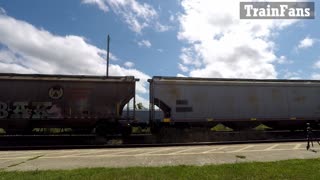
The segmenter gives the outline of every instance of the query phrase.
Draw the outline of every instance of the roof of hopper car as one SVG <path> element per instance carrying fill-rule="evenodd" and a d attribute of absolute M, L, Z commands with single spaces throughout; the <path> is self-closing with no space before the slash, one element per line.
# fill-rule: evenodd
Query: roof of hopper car
<path fill-rule="evenodd" d="M 161 81 L 166 82 L 181 82 L 192 83 L 211 82 L 230 83 L 278 83 L 286 83 L 293 84 L 297 83 L 302 84 L 319 84 L 320 80 L 303 80 L 283 79 L 250 79 L 230 78 L 210 78 L 190 77 L 176 77 L 158 76 L 153 76 L 152 79 L 149 79 L 148 82 L 158 81 L 161 82 Z"/>
<path fill-rule="evenodd" d="M 0 80 L 44 80 L 51 81 L 49 80 L 58 81 L 91 81 L 95 82 L 99 81 L 106 82 L 104 81 L 119 82 L 125 81 L 128 82 L 138 81 L 140 80 L 133 77 L 135 76 L 110 76 L 108 77 L 104 76 L 84 75 L 64 75 L 58 74 L 60 75 L 46 74 L 26 74 L 6 73 L 0 73 Z"/>

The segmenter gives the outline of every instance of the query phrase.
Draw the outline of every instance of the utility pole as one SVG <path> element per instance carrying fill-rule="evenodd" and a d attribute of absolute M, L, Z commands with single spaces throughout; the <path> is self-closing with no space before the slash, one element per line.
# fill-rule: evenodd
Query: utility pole
<path fill-rule="evenodd" d="M 106 72 L 106 76 L 109 77 L 109 51 L 110 41 L 110 37 L 108 33 L 107 40 L 107 61 Z"/>

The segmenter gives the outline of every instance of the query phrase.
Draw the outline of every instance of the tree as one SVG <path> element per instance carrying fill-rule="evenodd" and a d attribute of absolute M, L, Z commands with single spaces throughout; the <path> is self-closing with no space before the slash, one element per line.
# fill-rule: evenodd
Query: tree
<path fill-rule="evenodd" d="M 136 108 L 140 110 L 145 109 L 145 108 L 141 102 L 136 104 Z"/>

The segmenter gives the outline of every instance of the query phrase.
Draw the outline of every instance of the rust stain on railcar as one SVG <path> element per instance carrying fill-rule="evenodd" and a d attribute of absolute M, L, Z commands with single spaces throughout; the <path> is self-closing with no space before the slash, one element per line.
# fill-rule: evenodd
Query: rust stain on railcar
<path fill-rule="evenodd" d="M 208 99 L 208 92 L 205 90 L 199 90 L 199 91 L 194 94 L 193 93 L 192 102 L 199 104 L 198 103 L 206 102 Z"/>
<path fill-rule="evenodd" d="M 234 113 L 235 111 L 235 105 L 234 107 L 235 103 L 235 99 L 234 96 L 226 96 L 225 99 L 226 106 L 230 113 Z"/>
<path fill-rule="evenodd" d="M 180 99 L 181 95 L 180 89 L 176 86 L 171 86 L 169 90 L 169 92 L 170 96 L 174 99 Z"/>
<path fill-rule="evenodd" d="M 251 104 L 257 104 L 258 102 L 258 97 L 255 95 L 249 95 L 248 99 Z"/>
<path fill-rule="evenodd" d="M 254 89 L 248 92 L 249 96 L 248 94 L 248 100 L 249 104 L 254 111 L 257 112 L 259 111 L 259 99 L 257 93 L 258 92 Z"/>
<path fill-rule="evenodd" d="M 298 103 L 304 103 L 306 100 L 306 96 L 296 96 L 295 98 L 294 96 L 294 101 Z"/>
<path fill-rule="evenodd" d="M 276 101 L 280 99 L 281 99 L 282 95 L 283 96 L 280 90 L 275 88 L 273 88 L 272 91 L 272 100 Z"/>

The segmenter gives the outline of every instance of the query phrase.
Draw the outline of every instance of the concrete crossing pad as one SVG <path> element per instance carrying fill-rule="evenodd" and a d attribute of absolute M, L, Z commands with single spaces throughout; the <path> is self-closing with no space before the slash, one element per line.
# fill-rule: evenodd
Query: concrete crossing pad
<path fill-rule="evenodd" d="M 88 149 L 58 150 L 40 150 L 18 151 L 0 151 L 0 169 L 9 170 L 34 170 L 57 169 L 69 169 L 89 167 L 118 167 L 141 166 L 154 166 L 177 165 L 201 165 L 210 164 L 233 163 L 259 161 L 272 161 L 290 159 L 320 158 L 320 153 L 317 153 L 320 149 L 319 145 L 315 144 L 315 147 L 308 151 L 306 149 L 306 143 L 301 142 L 295 143 L 275 143 L 253 144 L 214 145 L 189 146 L 167 147 L 154 147 L 132 148 Z"/>

